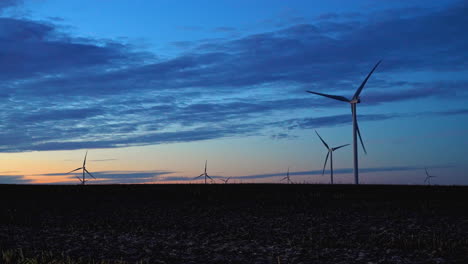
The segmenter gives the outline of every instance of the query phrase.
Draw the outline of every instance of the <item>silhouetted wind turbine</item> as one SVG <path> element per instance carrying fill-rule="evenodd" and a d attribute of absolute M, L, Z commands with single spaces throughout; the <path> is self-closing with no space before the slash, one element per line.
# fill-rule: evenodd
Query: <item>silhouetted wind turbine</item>
<path fill-rule="evenodd" d="M 342 145 L 334 148 L 330 148 L 328 145 L 321 137 L 318 133 L 319 132 L 315 131 L 318 136 L 326 148 L 327 148 L 328 152 L 326 156 L 322 173 L 322 177 L 324 174 L 325 169 L 328 159 L 329 155 L 330 157 L 330 170 L 331 184 L 333 184 L 334 183 L 333 178 L 333 151 L 349 145 L 349 144 Z"/>
<path fill-rule="evenodd" d="M 209 175 L 208 177 L 207 170 L 207 162 L 206 160 L 205 165 L 204 173 L 203 173 L 193 179 L 197 179 L 203 176 L 204 176 L 205 185 L 207 182 L 206 183 L 207 178 L 211 179 L 213 182 L 213 180 Z"/>
<path fill-rule="evenodd" d="M 225 179 L 218 179 L 224 182 L 224 184 L 227 184 L 229 180 L 231 177 L 229 177 Z"/>
<path fill-rule="evenodd" d="M 435 176 L 429 175 L 428 170 L 427 172 L 427 168 L 425 168 L 426 177 L 424 183 L 426 183 L 427 181 L 428 185 L 431 185 L 430 179 L 433 178 L 437 177 Z"/>
<path fill-rule="evenodd" d="M 359 184 L 358 161 L 357 137 L 358 135 L 363 149 L 366 154 L 367 154 L 366 150 L 364 146 L 357 122 L 357 109 L 356 107 L 359 102 L 360 104 L 360 94 L 365 85 L 370 77 L 380 63 L 381 63 L 381 59 L 374 67 L 370 72 L 356 91 L 351 100 L 347 98 L 342 96 L 331 95 L 310 91 L 306 91 L 313 94 L 314 94 L 345 102 L 350 103 L 351 107 L 352 114 L 353 128 L 353 142 L 354 164 L 354 170 L 355 184 Z"/>
<path fill-rule="evenodd" d="M 67 173 L 67 174 L 80 170 L 82 170 L 82 178 L 76 176 L 83 186 L 87 181 L 85 175 L 86 173 L 92 177 L 92 178 L 96 179 L 86 168 L 86 164 L 87 152 L 89 151 L 86 151 L 85 157 L 83 162 L 83 166 L 81 167 L 71 171 Z"/>
<path fill-rule="evenodd" d="M 289 166 L 287 171 L 286 178 L 285 176 L 282 180 L 281 178 L 281 181 L 286 180 L 287 180 L 288 185 L 289 184 L 293 182 L 290 180 L 289 168 Z"/>

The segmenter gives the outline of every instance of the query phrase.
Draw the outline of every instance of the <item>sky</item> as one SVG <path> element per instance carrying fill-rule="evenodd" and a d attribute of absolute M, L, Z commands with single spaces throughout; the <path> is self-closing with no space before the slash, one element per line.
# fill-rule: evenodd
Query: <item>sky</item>
<path fill-rule="evenodd" d="M 321 175 L 327 151 L 314 132 L 315 129 L 331 147 L 352 143 L 351 113 L 348 104 L 311 94 L 305 90 L 351 97 L 375 64 L 383 60 L 365 86 L 357 109 L 359 125 L 368 154 L 359 149 L 360 182 L 370 184 L 424 184 L 426 167 L 436 185 L 468 185 L 468 34 L 468 0 L 425 1 L 322 0 L 196 1 L 143 1 L 117 0 L 111 1 L 75 0 L 1 0 L 0 5 L 0 157 L 0 183 L 35 184 L 77 184 L 76 173 L 65 174 L 81 165 L 88 150 L 86 167 L 97 179 L 88 183 L 202 183 L 192 179 L 204 171 L 204 163 L 208 159 L 208 174 L 216 180 L 229 177 L 237 183 L 280 182 L 289 167 L 292 181 L 300 183 L 329 183 L 328 169 Z M 353 183 L 352 147 L 348 146 L 336 151 L 333 156 L 336 183 Z"/>

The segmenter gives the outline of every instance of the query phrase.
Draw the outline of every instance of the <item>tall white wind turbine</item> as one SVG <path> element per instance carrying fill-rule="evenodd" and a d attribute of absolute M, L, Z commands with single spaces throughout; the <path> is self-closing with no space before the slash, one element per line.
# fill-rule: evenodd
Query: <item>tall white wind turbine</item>
<path fill-rule="evenodd" d="M 359 184 L 358 161 L 357 137 L 358 135 L 363 149 L 366 154 L 367 154 L 366 150 L 364 146 L 357 122 L 357 111 L 356 107 L 359 102 L 360 104 L 360 94 L 365 85 L 370 77 L 377 67 L 381 62 L 380 60 L 370 72 L 356 91 L 351 100 L 347 98 L 342 96 L 330 95 L 311 91 L 307 91 L 307 92 L 318 95 L 345 102 L 350 103 L 351 107 L 353 127 L 353 138 L 354 170 L 355 184 Z"/>
<path fill-rule="evenodd" d="M 329 156 L 330 158 L 330 174 L 331 184 L 335 183 L 334 182 L 333 175 L 333 152 L 336 150 L 349 145 L 351 144 L 347 144 L 332 148 L 331 149 L 328 145 L 321 137 L 318 133 L 319 132 L 315 131 L 317 135 L 320 139 L 328 151 L 324 164 L 322 174 L 323 177 L 324 173 L 328 159 Z"/>
<path fill-rule="evenodd" d="M 203 173 L 193 179 L 197 179 L 203 176 L 204 176 L 204 182 L 206 185 L 207 181 L 207 178 L 211 179 L 213 182 L 213 180 L 209 175 L 208 177 L 207 170 L 207 159 L 205 163 L 204 173 Z"/>
<path fill-rule="evenodd" d="M 80 170 L 82 170 L 82 178 L 76 176 L 77 178 L 81 183 L 83 185 L 88 181 L 85 176 L 87 174 L 93 178 L 96 179 L 86 168 L 86 160 L 88 151 L 87 150 L 84 158 L 83 165 L 83 166 L 74 170 L 71 171 L 67 173 L 67 174 Z"/>

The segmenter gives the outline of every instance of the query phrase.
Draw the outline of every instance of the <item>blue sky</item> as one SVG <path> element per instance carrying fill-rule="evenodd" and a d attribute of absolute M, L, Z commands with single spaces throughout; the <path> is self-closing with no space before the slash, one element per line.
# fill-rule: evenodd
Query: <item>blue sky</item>
<path fill-rule="evenodd" d="M 468 24 L 468 1 L 335 1 L 199 1 L 187 1 L 183 4 L 172 1 L 108 1 L 8 0 L 0 3 L 0 97 L 3 107 L 0 128 L 0 183 L 66 183 L 74 181 L 62 173 L 76 168 L 89 148 L 89 169 L 102 177 L 97 182 L 119 183 L 187 181 L 202 172 L 204 160 L 208 159 L 211 176 L 232 177 L 239 181 L 276 182 L 289 166 L 299 182 L 329 182 L 321 173 L 326 151 L 314 133 L 314 128 L 333 146 L 351 143 L 351 117 L 348 105 L 305 93 L 310 90 L 350 97 L 376 62 L 383 59 L 361 95 L 358 116 L 368 155 L 361 154 L 362 181 L 366 183 L 419 184 L 424 180 L 424 166 L 429 168 L 437 184 L 468 184 L 467 170 L 468 94 L 468 35 L 464 26 Z M 337 170 L 337 182 L 352 183 L 352 148 L 342 148 L 334 154 L 334 166 Z"/>

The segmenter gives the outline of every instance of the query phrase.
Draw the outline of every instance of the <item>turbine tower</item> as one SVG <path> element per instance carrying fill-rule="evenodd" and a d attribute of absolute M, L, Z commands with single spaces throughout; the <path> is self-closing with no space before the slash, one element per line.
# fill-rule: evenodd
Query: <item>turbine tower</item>
<path fill-rule="evenodd" d="M 370 77 L 380 63 L 381 63 L 381 59 L 374 67 L 370 72 L 356 91 L 351 100 L 345 97 L 320 93 L 311 91 L 307 91 L 307 92 L 318 95 L 345 102 L 349 103 L 351 106 L 352 117 L 353 127 L 353 147 L 354 159 L 353 157 L 354 165 L 354 170 L 355 184 L 359 184 L 358 161 L 357 137 L 358 135 L 360 140 L 364 153 L 368 154 L 367 153 L 362 140 L 361 133 L 360 133 L 357 121 L 357 104 L 360 103 L 360 94 L 365 85 Z"/>
<path fill-rule="evenodd" d="M 336 150 L 349 145 L 351 144 L 347 144 L 343 145 L 333 148 L 330 148 L 328 145 L 321 137 L 318 133 L 319 132 L 315 131 L 317 135 L 320 139 L 328 151 L 324 164 L 322 174 L 323 177 L 324 173 L 328 159 L 329 155 L 330 157 L 330 170 L 331 184 L 334 184 L 333 175 L 333 152 Z"/>
<path fill-rule="evenodd" d="M 290 180 L 289 167 L 288 168 L 287 173 L 285 177 L 282 179 L 281 180 L 281 181 L 286 180 L 287 180 L 288 185 L 289 184 L 293 182 Z"/>
<path fill-rule="evenodd" d="M 207 162 L 206 160 L 205 165 L 204 173 L 203 173 L 193 179 L 197 179 L 203 176 L 204 176 L 204 182 L 206 185 L 207 181 L 207 178 L 211 179 L 213 182 L 213 180 L 209 175 L 208 177 L 207 170 Z"/>
<path fill-rule="evenodd" d="M 67 174 L 80 170 L 82 170 L 82 178 L 76 176 L 77 178 L 81 183 L 83 185 L 88 181 L 85 176 L 87 174 L 93 178 L 96 179 L 86 168 L 86 160 L 88 151 L 87 150 L 84 158 L 83 165 L 83 166 L 74 170 L 73 170 L 69 172 L 65 174 Z"/>
<path fill-rule="evenodd" d="M 430 179 L 433 178 L 437 177 L 435 176 L 429 175 L 428 170 L 427 172 L 427 168 L 425 168 L 426 177 L 424 181 L 425 184 L 427 181 L 428 185 L 431 185 Z"/>

